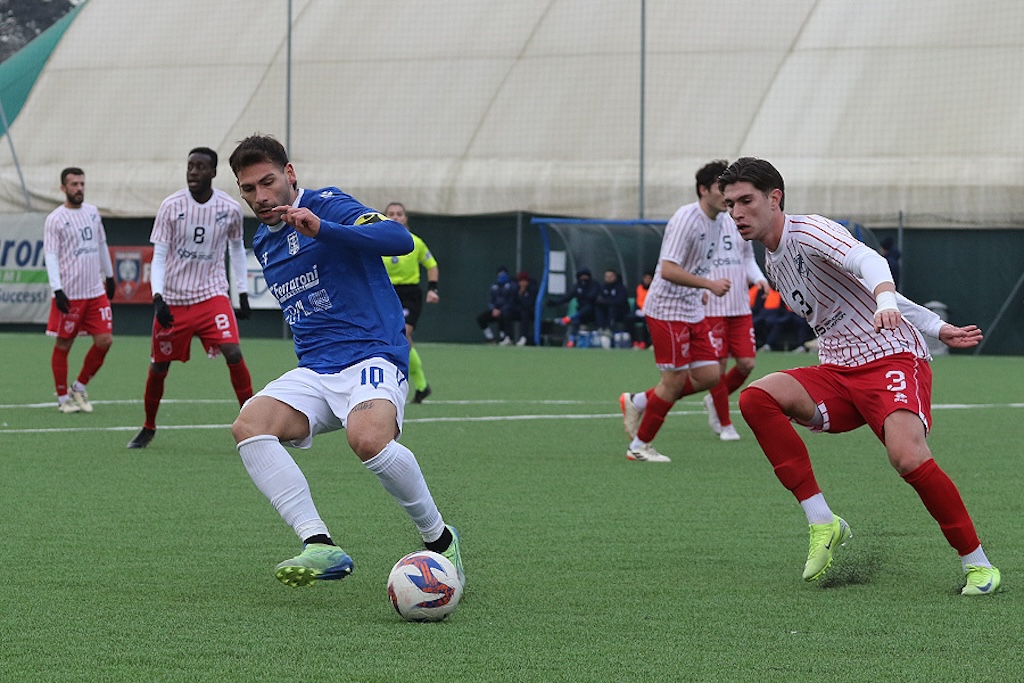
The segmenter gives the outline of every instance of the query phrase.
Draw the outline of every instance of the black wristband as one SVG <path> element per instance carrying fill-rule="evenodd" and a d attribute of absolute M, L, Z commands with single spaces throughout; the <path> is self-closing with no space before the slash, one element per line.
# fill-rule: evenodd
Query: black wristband
<path fill-rule="evenodd" d="M 428 290 L 433 292 L 438 293 L 438 282 L 436 281 L 428 281 Z"/>

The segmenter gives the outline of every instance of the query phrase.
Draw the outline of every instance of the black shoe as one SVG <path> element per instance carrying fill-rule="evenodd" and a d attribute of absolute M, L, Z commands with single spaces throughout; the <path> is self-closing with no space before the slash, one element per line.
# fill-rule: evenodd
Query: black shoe
<path fill-rule="evenodd" d="M 140 431 L 127 445 L 127 448 L 133 449 L 142 448 L 146 448 L 148 444 L 152 441 L 155 435 L 155 429 L 149 429 L 144 427 Z"/>
<path fill-rule="evenodd" d="M 422 403 L 424 399 L 425 399 L 431 395 L 432 391 L 429 385 L 422 390 L 416 390 L 412 402 L 418 404 Z"/>

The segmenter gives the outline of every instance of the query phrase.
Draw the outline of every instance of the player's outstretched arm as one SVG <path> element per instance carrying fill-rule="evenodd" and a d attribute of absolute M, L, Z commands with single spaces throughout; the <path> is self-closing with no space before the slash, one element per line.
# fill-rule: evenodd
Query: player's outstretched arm
<path fill-rule="evenodd" d="M 944 323 L 939 332 L 939 340 L 951 348 L 970 348 L 979 344 L 983 340 L 983 335 L 981 329 L 975 325 L 968 325 L 961 327 L 956 326 L 949 323 Z"/>

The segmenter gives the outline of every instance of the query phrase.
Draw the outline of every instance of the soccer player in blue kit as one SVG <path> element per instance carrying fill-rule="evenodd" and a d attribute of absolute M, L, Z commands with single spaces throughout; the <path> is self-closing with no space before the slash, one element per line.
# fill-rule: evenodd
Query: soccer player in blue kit
<path fill-rule="evenodd" d="M 307 449 L 317 434 L 344 428 L 351 449 L 412 518 L 428 549 L 445 555 L 456 566 L 461 581 L 465 582 L 457 530 L 443 521 L 413 453 L 399 442 L 406 395 L 409 352 L 402 309 L 381 257 L 406 254 L 414 248 L 409 231 L 336 188 L 309 190 L 298 187 L 295 171 L 282 144 L 271 136 L 253 135 L 240 142 L 229 158 L 243 199 L 261 221 L 252 244 L 262 268 L 269 288 L 277 298 L 292 332 L 299 366 L 273 381 L 246 402 L 231 429 L 241 458 L 250 477 L 303 542 L 302 553 L 277 565 L 274 575 L 288 586 L 306 586 L 317 580 L 341 579 L 353 572 L 353 561 L 333 540 L 313 501 L 307 481 L 284 445 Z"/>

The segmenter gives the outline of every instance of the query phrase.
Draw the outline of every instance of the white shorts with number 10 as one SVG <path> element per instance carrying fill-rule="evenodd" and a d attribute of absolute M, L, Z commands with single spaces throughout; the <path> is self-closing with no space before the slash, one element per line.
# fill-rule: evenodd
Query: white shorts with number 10
<path fill-rule="evenodd" d="M 400 433 L 404 417 L 404 407 L 408 391 L 407 377 L 391 362 L 382 358 L 369 358 L 334 374 L 320 374 L 306 368 L 296 368 L 269 383 L 255 395 L 275 398 L 306 415 L 310 426 L 310 433 L 305 439 L 282 442 L 286 445 L 306 449 L 312 445 L 312 438 L 319 434 L 344 428 L 347 423 L 347 416 L 353 407 L 368 400 L 381 399 L 389 401 L 395 405 L 397 412 L 397 426 Z"/>

